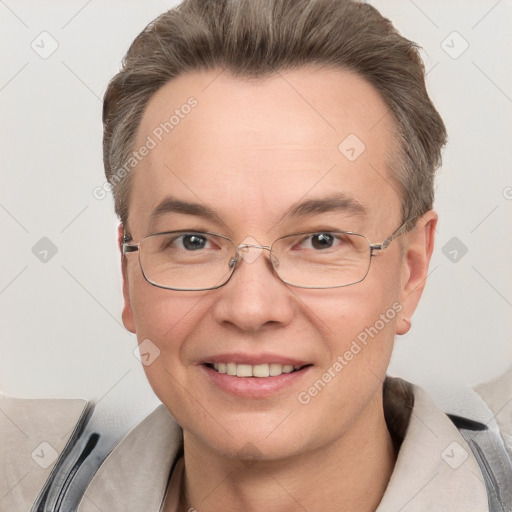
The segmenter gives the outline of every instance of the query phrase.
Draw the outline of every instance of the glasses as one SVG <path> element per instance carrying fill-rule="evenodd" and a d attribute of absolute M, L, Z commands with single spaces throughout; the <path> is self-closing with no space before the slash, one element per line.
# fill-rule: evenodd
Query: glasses
<path fill-rule="evenodd" d="M 217 233 L 188 231 L 173 231 L 151 234 L 136 244 L 132 243 L 130 235 L 125 235 L 122 246 L 123 255 L 138 251 L 140 265 L 144 278 L 151 284 L 160 288 L 181 291 L 197 291 L 218 289 L 227 283 L 242 260 L 252 263 L 264 249 L 269 252 L 269 259 L 275 273 L 283 282 L 294 287 L 320 289 L 343 287 L 361 282 L 368 274 L 372 257 L 386 249 L 393 240 L 405 232 L 411 218 L 381 243 L 372 245 L 364 235 L 343 231 L 322 231 L 298 233 L 284 236 L 274 241 L 270 247 L 248 243 L 236 244 L 226 236 Z M 260 251 L 256 255 L 249 253 L 251 249 Z"/>

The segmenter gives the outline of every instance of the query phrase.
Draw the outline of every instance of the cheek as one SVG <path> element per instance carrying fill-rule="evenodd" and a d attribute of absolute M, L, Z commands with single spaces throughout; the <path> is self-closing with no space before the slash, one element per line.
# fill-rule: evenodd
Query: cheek
<path fill-rule="evenodd" d="M 369 378 L 384 377 L 391 355 L 395 334 L 395 325 L 402 307 L 398 301 L 399 295 L 399 267 L 385 276 L 369 276 L 363 281 L 351 287 L 323 291 L 322 294 L 310 294 L 301 298 L 306 306 L 304 311 L 321 335 L 324 341 L 322 365 L 328 371 L 336 361 L 340 363 L 336 368 L 338 374 L 350 374 L 350 379 L 343 384 L 351 390 L 367 373 Z"/>
<path fill-rule="evenodd" d="M 310 318 L 326 338 L 331 340 L 331 345 L 338 345 L 341 349 L 349 341 L 356 338 L 367 330 L 375 326 L 382 337 L 392 336 L 397 313 L 402 308 L 398 301 L 400 291 L 398 269 L 395 275 L 391 275 L 374 283 L 369 276 L 362 282 L 349 287 L 329 290 L 323 290 L 321 294 L 302 295 L 302 300 L 307 307 L 305 311 L 310 310 Z"/>
<path fill-rule="evenodd" d="M 383 375 L 387 369 L 393 345 L 396 319 L 398 305 L 385 301 L 378 301 L 373 298 L 366 301 L 346 301 L 339 305 L 336 312 L 324 317 L 326 325 L 330 328 L 329 347 L 331 366 L 334 361 L 340 362 L 346 373 L 351 373 L 353 377 L 368 372 L 378 375 Z M 359 377 L 353 381 L 358 381 Z"/>
<path fill-rule="evenodd" d="M 316 427 L 325 440 L 339 435 L 338 429 L 341 424 L 345 430 L 361 416 L 371 403 L 375 403 L 380 395 L 392 352 L 394 336 L 394 325 L 399 307 L 393 302 L 391 294 L 385 296 L 365 292 L 364 287 L 357 289 L 355 286 L 353 290 L 345 289 L 342 296 L 338 290 L 336 297 L 305 301 L 315 320 L 316 331 L 322 331 L 324 357 L 318 370 L 305 384 L 296 398 L 300 406 L 299 411 L 306 416 L 305 422 L 312 421 L 317 423 Z M 325 423 L 326 414 L 333 420 Z"/>
<path fill-rule="evenodd" d="M 140 345 L 141 357 L 143 368 L 149 383 L 156 395 L 169 409 L 175 418 L 185 426 L 188 422 L 186 412 L 189 408 L 189 395 L 182 390 L 189 388 L 187 371 L 189 371 L 187 353 L 188 341 L 207 311 L 205 292 L 190 294 L 155 288 L 144 281 L 134 292 L 132 303 L 138 341 Z M 144 353 L 149 353 L 148 359 L 144 358 Z"/>
<path fill-rule="evenodd" d="M 181 292 L 157 288 L 146 282 L 142 275 L 134 275 L 131 281 L 130 291 L 131 301 L 137 337 L 139 344 L 144 343 L 159 356 L 152 365 L 144 365 L 144 369 L 150 383 L 156 391 L 155 386 L 169 378 L 168 372 L 172 372 L 177 375 L 182 373 L 186 361 L 187 340 L 205 316 L 209 307 L 207 296 L 208 292 Z"/>
<path fill-rule="evenodd" d="M 191 321 L 198 313 L 205 292 L 197 292 L 193 293 L 168 290 L 156 287 L 146 281 L 138 265 L 133 265 L 128 270 L 128 276 L 130 300 L 135 322 L 137 337 L 140 342 L 148 337 L 157 344 L 169 338 L 181 339 L 189 327 Z"/>

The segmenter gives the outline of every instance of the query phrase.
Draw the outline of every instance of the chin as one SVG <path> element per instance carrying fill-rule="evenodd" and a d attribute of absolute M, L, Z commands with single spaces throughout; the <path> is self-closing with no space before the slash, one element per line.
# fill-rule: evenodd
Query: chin
<path fill-rule="evenodd" d="M 196 443 L 223 458 L 233 459 L 252 464 L 256 461 L 274 461 L 290 459 L 303 455 L 308 451 L 318 449 L 329 443 L 329 439 L 317 434 L 322 431 L 302 418 L 292 418 L 295 414 L 288 409 L 276 411 L 271 414 L 243 414 L 236 418 L 223 417 L 222 427 L 216 421 L 198 422 L 197 418 L 191 418 L 184 426 L 186 443 L 189 435 L 188 442 Z"/>
<path fill-rule="evenodd" d="M 292 436 L 287 433 L 281 436 L 276 435 L 275 439 L 266 438 L 260 435 L 251 435 L 251 433 L 246 432 L 232 438 L 227 436 L 223 440 L 207 438 L 202 442 L 207 443 L 211 450 L 216 452 L 222 457 L 238 460 L 243 463 L 252 464 L 258 462 L 271 462 L 293 458 L 305 451 L 305 447 L 296 436 Z"/>

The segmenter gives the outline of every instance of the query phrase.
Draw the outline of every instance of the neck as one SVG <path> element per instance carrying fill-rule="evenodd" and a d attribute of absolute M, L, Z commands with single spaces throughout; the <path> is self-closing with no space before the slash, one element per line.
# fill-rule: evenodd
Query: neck
<path fill-rule="evenodd" d="M 277 512 L 304 510 L 315 512 L 329 510 L 369 512 L 375 511 L 383 495 L 395 464 L 395 453 L 380 404 L 379 413 L 368 414 L 368 419 L 360 418 L 348 432 L 328 445 L 285 460 L 265 460 L 249 463 L 221 456 L 185 432 L 184 438 L 185 476 L 179 510 L 197 510 L 201 512 L 218 512 L 228 510 L 258 511 L 271 509 Z"/>

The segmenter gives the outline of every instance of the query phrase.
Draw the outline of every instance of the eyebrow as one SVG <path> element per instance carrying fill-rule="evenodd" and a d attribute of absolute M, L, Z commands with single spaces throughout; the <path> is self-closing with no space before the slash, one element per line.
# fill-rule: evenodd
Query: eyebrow
<path fill-rule="evenodd" d="M 367 215 L 367 208 L 354 198 L 342 193 L 338 193 L 330 196 L 305 200 L 295 204 L 284 214 L 278 222 L 278 224 L 287 218 L 308 217 L 318 214 L 334 212 L 343 212 L 362 217 Z M 221 224 L 225 224 L 218 213 L 213 209 L 203 204 L 185 201 L 177 199 L 171 196 L 166 196 L 151 213 L 149 220 L 151 224 L 159 218 L 167 214 L 176 213 L 200 217 Z"/>
<path fill-rule="evenodd" d="M 367 208 L 354 198 L 343 193 L 339 193 L 323 198 L 315 198 L 306 200 L 294 205 L 283 217 L 302 217 L 311 216 L 317 214 L 335 212 L 344 212 L 362 217 L 367 215 Z"/>
<path fill-rule="evenodd" d="M 220 223 L 223 223 L 220 217 L 215 210 L 199 203 L 183 201 L 170 196 L 168 196 L 163 199 L 153 211 L 150 216 L 150 223 L 154 222 L 160 217 L 166 214 L 175 213 L 183 214 L 200 217 Z"/>

